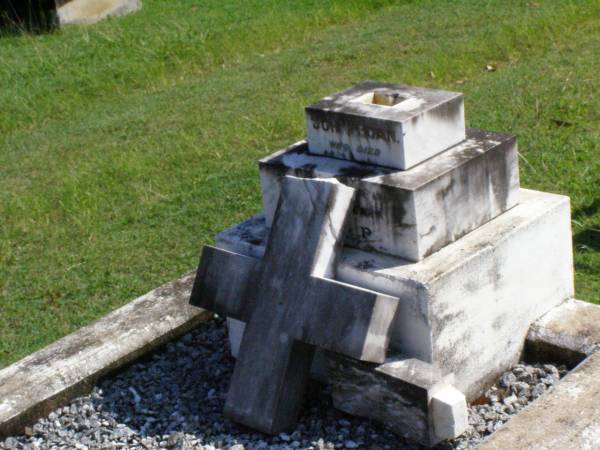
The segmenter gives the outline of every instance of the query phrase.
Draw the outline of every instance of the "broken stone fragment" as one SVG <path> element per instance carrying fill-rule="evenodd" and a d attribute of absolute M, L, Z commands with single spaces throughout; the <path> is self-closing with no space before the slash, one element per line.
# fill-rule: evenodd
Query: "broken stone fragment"
<path fill-rule="evenodd" d="M 452 376 L 443 376 L 441 372 L 428 363 L 414 359 L 403 359 L 379 365 L 360 362 L 328 352 L 327 357 L 334 406 L 343 411 L 356 416 L 374 419 L 405 438 L 430 446 L 443 440 L 456 437 L 464 432 L 468 425 L 467 405 L 464 395 L 449 384 Z"/>

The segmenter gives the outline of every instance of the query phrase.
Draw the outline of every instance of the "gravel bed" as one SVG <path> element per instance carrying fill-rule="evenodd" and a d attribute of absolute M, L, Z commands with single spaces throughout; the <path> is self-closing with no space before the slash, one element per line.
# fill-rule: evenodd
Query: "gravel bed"
<path fill-rule="evenodd" d="M 234 361 L 229 355 L 226 330 L 223 320 L 218 319 L 202 325 L 199 329 L 168 345 L 162 350 L 142 360 L 116 376 L 103 380 L 88 396 L 77 398 L 68 406 L 58 409 L 26 430 L 25 435 L 12 437 L 0 442 L 0 449 L 198 449 L 206 450 L 305 449 L 357 448 L 422 450 L 422 447 L 405 443 L 401 438 L 372 422 L 354 418 L 334 409 L 327 388 L 315 384 L 310 386 L 303 414 L 295 430 L 275 436 L 266 436 L 233 424 L 223 417 L 222 410 Z M 567 371 L 551 365 L 519 365 L 505 374 L 485 396 L 486 403 L 469 407 L 470 429 L 458 439 L 440 444 L 437 449 L 469 449 L 558 381 Z"/>

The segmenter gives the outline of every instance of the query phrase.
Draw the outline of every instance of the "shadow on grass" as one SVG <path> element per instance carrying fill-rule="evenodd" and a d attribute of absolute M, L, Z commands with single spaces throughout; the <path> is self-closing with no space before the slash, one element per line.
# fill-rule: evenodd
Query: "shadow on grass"
<path fill-rule="evenodd" d="M 577 248 L 585 248 L 596 251 L 600 251 L 600 222 L 591 227 L 586 228 L 574 234 L 574 243 Z"/>
<path fill-rule="evenodd" d="M 600 251 L 600 223 L 593 223 L 591 226 L 587 226 L 574 234 L 574 243 L 577 248 L 585 248 L 596 251 Z M 588 205 L 574 209 L 573 212 L 573 220 L 577 221 L 585 217 L 589 217 L 594 215 L 600 211 L 600 197 Z"/>
<path fill-rule="evenodd" d="M 0 0 L 0 36 L 27 33 L 45 33 L 50 32 L 57 28 L 58 24 L 55 0 Z"/>

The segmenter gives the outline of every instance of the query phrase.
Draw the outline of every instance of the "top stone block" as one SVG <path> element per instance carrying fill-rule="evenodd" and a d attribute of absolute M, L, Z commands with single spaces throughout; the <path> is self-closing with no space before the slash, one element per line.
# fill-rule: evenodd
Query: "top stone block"
<path fill-rule="evenodd" d="M 332 95 L 306 108 L 308 145 L 310 153 L 363 162 L 404 170 L 416 165 L 465 139 L 465 128 L 463 95 L 458 93 L 371 81 L 364 81 L 351 88 Z"/>

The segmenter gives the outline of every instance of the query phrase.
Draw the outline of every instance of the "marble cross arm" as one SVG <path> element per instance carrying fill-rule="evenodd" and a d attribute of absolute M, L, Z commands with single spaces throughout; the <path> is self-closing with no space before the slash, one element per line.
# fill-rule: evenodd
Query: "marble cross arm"
<path fill-rule="evenodd" d="M 285 321 L 288 325 L 286 331 L 296 339 L 312 345 L 346 355 L 359 360 L 378 363 L 382 363 L 385 359 L 390 337 L 391 327 L 398 305 L 397 298 L 330 279 L 312 276 L 309 288 L 301 302 L 297 303 L 297 309 L 289 311 Z"/>
<path fill-rule="evenodd" d="M 211 246 L 205 246 L 202 253 L 190 300 L 191 304 L 217 313 L 221 315 L 247 322 L 249 320 L 256 303 L 255 292 L 261 264 L 260 260 Z"/>

